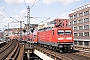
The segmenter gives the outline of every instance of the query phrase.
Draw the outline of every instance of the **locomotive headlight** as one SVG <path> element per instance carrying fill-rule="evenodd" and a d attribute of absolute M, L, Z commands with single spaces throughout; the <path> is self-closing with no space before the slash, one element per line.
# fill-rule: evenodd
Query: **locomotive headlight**
<path fill-rule="evenodd" d="M 71 45 L 70 49 L 73 49 L 73 45 Z"/>
<path fill-rule="evenodd" d="M 63 40 L 65 38 L 58 38 L 58 40 Z"/>
<path fill-rule="evenodd" d="M 72 40 L 72 37 L 67 37 L 69 38 L 65 38 L 68 40 Z"/>
<path fill-rule="evenodd" d="M 61 45 L 59 45 L 59 47 L 64 47 Z"/>

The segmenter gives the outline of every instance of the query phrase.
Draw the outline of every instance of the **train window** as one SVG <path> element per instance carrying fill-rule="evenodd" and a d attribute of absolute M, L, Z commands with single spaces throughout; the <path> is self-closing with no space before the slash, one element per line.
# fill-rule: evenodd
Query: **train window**
<path fill-rule="evenodd" d="M 72 33 L 71 30 L 65 30 L 65 34 L 71 34 Z"/>
<path fill-rule="evenodd" d="M 52 30 L 52 35 L 54 35 L 54 30 Z"/>
<path fill-rule="evenodd" d="M 58 35 L 63 34 L 64 34 L 64 30 L 58 30 Z"/>
<path fill-rule="evenodd" d="M 36 35 L 34 35 L 34 38 L 36 38 Z"/>

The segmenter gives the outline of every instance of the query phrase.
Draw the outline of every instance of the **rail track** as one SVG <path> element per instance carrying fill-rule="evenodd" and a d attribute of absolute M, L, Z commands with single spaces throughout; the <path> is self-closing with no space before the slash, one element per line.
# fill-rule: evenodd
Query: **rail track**
<path fill-rule="evenodd" d="M 77 54 L 83 56 L 83 57 L 86 56 L 90 58 L 90 48 L 86 47 L 85 47 L 73 46 L 79 51 L 74 54 Z"/>
<path fill-rule="evenodd" d="M 90 60 L 90 58 L 89 57 L 78 54 L 74 53 L 64 53 L 66 54 L 61 54 L 64 56 L 69 58 L 73 60 Z"/>
<path fill-rule="evenodd" d="M 8 43 L 4 42 L 0 44 L 0 48 L 4 47 L 4 46 Z"/>
<path fill-rule="evenodd" d="M 12 41 L 9 42 L 2 47 L 0 49 L 0 53 L 1 53 L 11 45 Z"/>
<path fill-rule="evenodd" d="M 90 57 L 85 56 L 78 54 L 75 53 L 77 52 L 73 53 L 64 53 L 62 54 L 52 50 L 50 50 L 46 48 L 38 46 L 34 46 L 35 49 L 42 52 L 44 54 L 45 54 L 50 57 L 56 60 L 90 60 Z M 79 53 L 79 52 L 78 51 L 78 53 Z"/>
<path fill-rule="evenodd" d="M 22 44 L 19 44 L 19 42 L 15 40 L 13 40 L 10 43 L 8 43 L 8 45 L 7 45 L 3 49 L 0 49 L 0 60 L 10 60 L 11 59 L 11 60 L 23 60 L 23 51 L 25 51 L 23 49 L 24 49 Z M 22 53 L 21 52 L 22 52 Z M 21 53 L 21 54 L 20 54 Z"/>

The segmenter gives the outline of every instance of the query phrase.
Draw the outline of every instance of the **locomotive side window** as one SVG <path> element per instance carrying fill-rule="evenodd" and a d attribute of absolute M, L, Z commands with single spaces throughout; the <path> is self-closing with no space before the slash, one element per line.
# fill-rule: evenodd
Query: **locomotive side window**
<path fill-rule="evenodd" d="M 52 35 L 54 35 L 54 30 L 52 30 Z"/>
<path fill-rule="evenodd" d="M 34 35 L 33 38 L 36 38 L 36 35 Z"/>
<path fill-rule="evenodd" d="M 72 34 L 71 30 L 65 30 L 65 34 Z"/>
<path fill-rule="evenodd" d="M 58 32 L 58 35 L 63 34 L 64 34 L 64 30 L 58 30 L 57 34 Z"/>

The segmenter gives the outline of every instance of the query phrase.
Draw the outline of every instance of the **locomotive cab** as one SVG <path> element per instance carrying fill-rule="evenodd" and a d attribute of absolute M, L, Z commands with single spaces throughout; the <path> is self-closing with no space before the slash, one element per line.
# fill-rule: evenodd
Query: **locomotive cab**
<path fill-rule="evenodd" d="M 73 50 L 73 32 L 71 28 L 66 28 L 64 29 L 58 29 L 57 32 L 57 38 L 58 48 L 60 49 L 60 53 L 62 49 L 62 52 L 72 52 Z"/>
<path fill-rule="evenodd" d="M 64 43 L 64 42 L 68 43 L 72 42 L 71 43 L 73 42 L 73 38 L 72 31 L 70 30 L 57 30 L 57 32 L 58 40 L 57 38 L 58 42 Z"/>
<path fill-rule="evenodd" d="M 47 46 L 47 49 L 49 46 L 50 49 L 57 50 L 61 52 L 69 52 L 70 50 L 70 53 L 73 49 L 73 33 L 72 28 L 53 28 L 49 29 L 45 29 L 38 32 L 38 36 L 37 40 L 38 38 L 38 43 L 44 46 Z"/>

